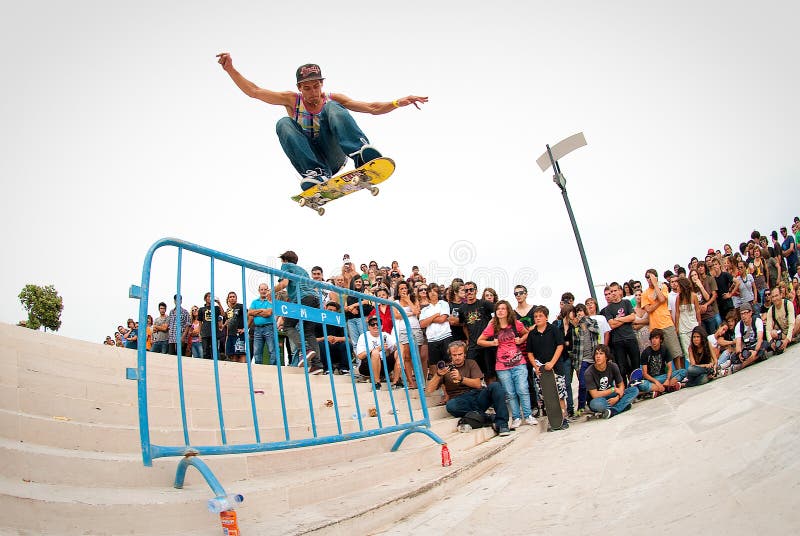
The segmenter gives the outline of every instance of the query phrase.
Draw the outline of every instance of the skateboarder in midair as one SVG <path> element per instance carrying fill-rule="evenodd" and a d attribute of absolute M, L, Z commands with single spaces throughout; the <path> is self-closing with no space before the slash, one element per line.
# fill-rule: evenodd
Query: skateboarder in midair
<path fill-rule="evenodd" d="M 284 106 L 288 116 L 280 119 L 275 127 L 283 150 L 301 177 L 301 188 L 305 190 L 328 180 L 345 165 L 348 157 L 352 158 L 356 168 L 382 155 L 372 146 L 366 136 L 356 123 L 349 111 L 368 113 L 375 115 L 384 114 L 412 104 L 418 109 L 429 98 L 411 95 L 388 102 L 359 102 L 339 93 L 323 93 L 324 79 L 319 66 L 315 64 L 304 64 L 296 70 L 296 82 L 299 93 L 292 91 L 277 92 L 261 88 L 241 75 L 234 67 L 229 53 L 219 53 L 218 62 L 242 91 L 247 95 L 273 105 Z"/>

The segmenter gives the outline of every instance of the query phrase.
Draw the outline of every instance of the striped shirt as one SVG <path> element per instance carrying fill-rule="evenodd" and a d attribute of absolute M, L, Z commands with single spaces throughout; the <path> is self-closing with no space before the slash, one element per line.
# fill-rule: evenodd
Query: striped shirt
<path fill-rule="evenodd" d="M 322 101 L 322 105 L 319 113 L 311 113 L 306 108 L 301 94 L 296 94 L 296 99 L 294 119 L 301 128 L 306 136 L 312 139 L 316 139 L 319 135 L 320 129 L 320 125 L 319 116 L 322 109 L 329 99 L 328 94 L 324 93 L 321 95 Z"/>

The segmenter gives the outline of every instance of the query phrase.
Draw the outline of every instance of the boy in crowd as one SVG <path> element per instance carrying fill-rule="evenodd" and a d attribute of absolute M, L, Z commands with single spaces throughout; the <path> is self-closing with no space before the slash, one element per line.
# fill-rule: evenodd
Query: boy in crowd
<path fill-rule="evenodd" d="M 549 310 L 543 306 L 539 306 L 534 309 L 534 324 L 528 334 L 527 345 L 528 359 L 536 370 L 537 374 L 541 373 L 541 367 L 554 372 L 560 405 L 562 413 L 562 429 L 568 429 L 566 400 L 567 396 L 566 385 L 566 377 L 567 367 L 571 366 L 570 358 L 564 350 L 564 332 L 548 322 Z M 537 362 L 543 364 L 538 366 Z"/>
<path fill-rule="evenodd" d="M 767 343 L 764 339 L 764 326 L 762 320 L 759 315 L 754 315 L 752 305 L 748 303 L 743 303 L 740 308 L 741 321 L 736 324 L 735 330 L 736 352 L 732 359 L 732 371 L 736 372 L 758 361 L 766 358 Z"/>
<path fill-rule="evenodd" d="M 672 360 L 669 356 L 663 343 L 664 337 L 662 329 L 655 328 L 650 334 L 650 345 L 642 352 L 641 361 L 643 380 L 638 386 L 638 390 L 642 393 L 652 393 L 653 398 L 666 392 L 670 392 L 681 388 L 681 382 L 686 376 L 686 369 L 680 369 L 673 372 Z"/>
<path fill-rule="evenodd" d="M 602 414 L 603 418 L 608 419 L 630 408 L 639 391 L 637 387 L 630 387 L 626 388 L 620 371 L 616 364 L 609 360 L 611 353 L 609 347 L 605 345 L 599 345 L 595 348 L 594 357 L 594 364 L 586 370 L 585 377 L 588 391 L 592 398 L 589 404 L 591 410 Z"/>

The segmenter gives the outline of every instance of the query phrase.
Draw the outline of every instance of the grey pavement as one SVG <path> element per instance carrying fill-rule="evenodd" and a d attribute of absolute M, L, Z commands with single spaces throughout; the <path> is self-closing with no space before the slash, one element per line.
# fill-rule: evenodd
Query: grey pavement
<path fill-rule="evenodd" d="M 640 534 L 690 533 L 709 534 L 798 534 L 800 523 L 800 405 L 795 384 L 800 363 L 800 345 L 794 345 L 784 354 L 703 386 L 636 403 L 631 410 L 608 420 L 581 420 L 572 424 L 569 430 L 549 433 L 527 433 L 502 453 L 505 459 L 497 466 L 429 508 L 400 521 L 380 535 L 449 533 L 468 534 Z"/>

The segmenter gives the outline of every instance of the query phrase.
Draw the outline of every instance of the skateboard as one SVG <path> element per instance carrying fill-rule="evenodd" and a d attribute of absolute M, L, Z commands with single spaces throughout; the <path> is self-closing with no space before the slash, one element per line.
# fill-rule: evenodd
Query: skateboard
<path fill-rule="evenodd" d="M 549 425 L 548 431 L 559 430 L 562 428 L 563 416 L 556 385 L 555 374 L 552 370 L 548 371 L 543 366 L 540 368 L 541 372 L 539 380 L 543 399 Z"/>
<path fill-rule="evenodd" d="M 363 189 L 368 189 L 373 196 L 378 195 L 379 191 L 376 185 L 388 179 L 394 173 L 395 165 L 392 159 L 384 157 L 379 157 L 355 169 L 336 176 L 323 183 L 312 187 L 290 198 L 301 206 L 306 206 L 317 212 L 321 217 L 325 212 L 323 205 L 340 198 Z"/>

